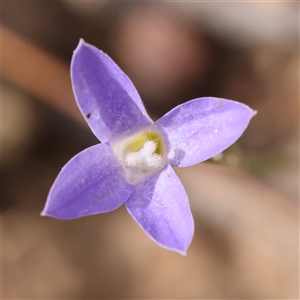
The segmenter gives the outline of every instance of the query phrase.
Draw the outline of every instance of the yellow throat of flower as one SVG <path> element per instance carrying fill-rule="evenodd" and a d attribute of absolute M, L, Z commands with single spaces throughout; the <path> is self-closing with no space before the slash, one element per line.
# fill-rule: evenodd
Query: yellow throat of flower
<path fill-rule="evenodd" d="M 164 167 L 167 162 L 165 147 L 164 142 L 161 135 L 153 125 L 148 130 L 142 131 L 113 143 L 112 148 L 114 152 L 125 169 L 128 182 L 133 184 L 138 182 L 151 175 Z"/>

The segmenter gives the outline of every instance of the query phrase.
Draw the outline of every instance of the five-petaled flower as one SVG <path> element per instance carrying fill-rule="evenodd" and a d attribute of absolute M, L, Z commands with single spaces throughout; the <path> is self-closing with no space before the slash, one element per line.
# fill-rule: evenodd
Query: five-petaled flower
<path fill-rule="evenodd" d="M 62 168 L 51 189 L 42 215 L 63 219 L 71 219 L 111 211 L 124 204 L 132 217 L 149 236 L 162 247 L 185 254 L 194 234 L 194 224 L 185 190 L 172 167 L 185 167 L 199 163 L 219 153 L 236 141 L 244 131 L 255 112 L 247 106 L 234 101 L 210 97 L 194 99 L 176 107 L 155 122 L 148 115 L 138 93 L 130 80 L 106 54 L 81 40 L 73 56 L 71 66 L 71 76 L 73 89 L 78 106 L 92 131 L 101 143 L 88 148 L 76 155 Z"/>

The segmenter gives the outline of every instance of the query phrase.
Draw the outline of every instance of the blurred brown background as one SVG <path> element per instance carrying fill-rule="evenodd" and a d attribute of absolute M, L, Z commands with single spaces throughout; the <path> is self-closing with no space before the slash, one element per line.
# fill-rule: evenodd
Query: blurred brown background
<path fill-rule="evenodd" d="M 299 2 L 153 2 L 65 1 L 25 2 L 2 1 L 2 34 L 1 137 L 2 141 L 1 186 L 2 267 L 1 290 L 3 299 L 254 299 L 299 299 L 299 30 Z M 157 118 L 178 104 L 196 97 L 211 96 L 233 99 L 247 104 L 258 112 L 243 136 L 236 144 L 210 161 L 188 168 L 176 170 L 183 182 L 189 195 L 196 226 L 194 239 L 186 257 L 160 248 L 146 236 L 122 208 L 110 213 L 69 221 L 62 221 L 39 216 L 50 188 L 61 167 L 74 155 L 97 141 L 81 117 L 73 98 L 69 75 L 70 60 L 80 38 L 105 51 L 118 63 L 134 82 L 153 118 Z"/>

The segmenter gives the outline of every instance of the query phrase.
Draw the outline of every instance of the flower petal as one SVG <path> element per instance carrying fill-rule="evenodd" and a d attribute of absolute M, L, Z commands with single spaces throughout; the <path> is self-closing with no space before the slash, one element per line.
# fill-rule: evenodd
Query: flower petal
<path fill-rule="evenodd" d="M 129 212 L 133 218 L 152 239 L 160 245 L 165 248 L 176 251 L 184 255 L 192 239 L 194 231 L 194 222 L 192 217 L 188 200 L 185 190 L 176 174 L 169 164 L 164 169 L 146 180 L 136 185 L 134 192 L 125 204 Z"/>
<path fill-rule="evenodd" d="M 147 114 L 144 106 L 134 86 L 130 80 L 114 62 L 111 58 L 93 46 L 88 44 L 81 40 L 73 55 L 71 66 L 71 76 L 73 89 L 77 103 L 83 115 L 94 134 L 102 142 L 106 142 L 111 141 L 122 134 L 127 134 L 141 128 L 148 126 L 153 122 Z"/>
<path fill-rule="evenodd" d="M 251 120 L 250 119 L 257 113 L 245 105 L 235 101 L 216 98 L 208 97 L 195 99 L 178 106 L 166 114 L 156 122 L 160 129 L 169 149 L 170 163 L 174 166 L 184 167 L 199 163 L 221 152 L 235 142 L 242 134 Z"/>
<path fill-rule="evenodd" d="M 122 174 L 122 168 L 116 158 L 109 145 L 105 144 L 97 144 L 81 152 L 72 158 L 62 169 L 55 181 L 49 193 L 45 208 L 41 214 L 61 219 L 71 219 L 89 215 L 111 211 L 122 205 L 129 197 L 132 194 L 134 187 L 126 182 Z"/>

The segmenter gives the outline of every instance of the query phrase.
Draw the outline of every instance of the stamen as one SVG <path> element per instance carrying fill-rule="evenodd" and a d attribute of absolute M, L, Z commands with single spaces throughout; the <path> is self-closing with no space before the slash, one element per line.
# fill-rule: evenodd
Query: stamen
<path fill-rule="evenodd" d="M 126 180 L 131 184 L 136 184 L 163 168 L 168 161 L 165 149 L 164 141 L 157 128 L 156 125 L 151 125 L 143 130 L 132 135 L 116 140 L 111 143 L 112 148 L 116 156 L 124 168 L 123 169 Z"/>
<path fill-rule="evenodd" d="M 157 147 L 157 143 L 155 141 L 151 141 L 147 140 L 144 144 L 142 148 L 140 150 L 141 154 L 142 152 L 145 156 L 153 154 L 156 151 Z"/>
<path fill-rule="evenodd" d="M 155 152 L 157 148 L 157 144 L 156 142 L 147 140 L 144 144 L 140 149 L 139 151 L 135 152 L 127 152 L 125 155 L 124 159 L 125 165 L 130 166 L 136 166 L 134 167 L 144 166 L 150 168 L 159 168 L 163 163 L 163 158 L 159 155 L 155 153 Z"/>
<path fill-rule="evenodd" d="M 130 166 L 136 166 L 138 159 L 138 153 L 136 152 L 130 152 L 126 153 L 126 154 L 124 158 L 125 165 Z"/>

